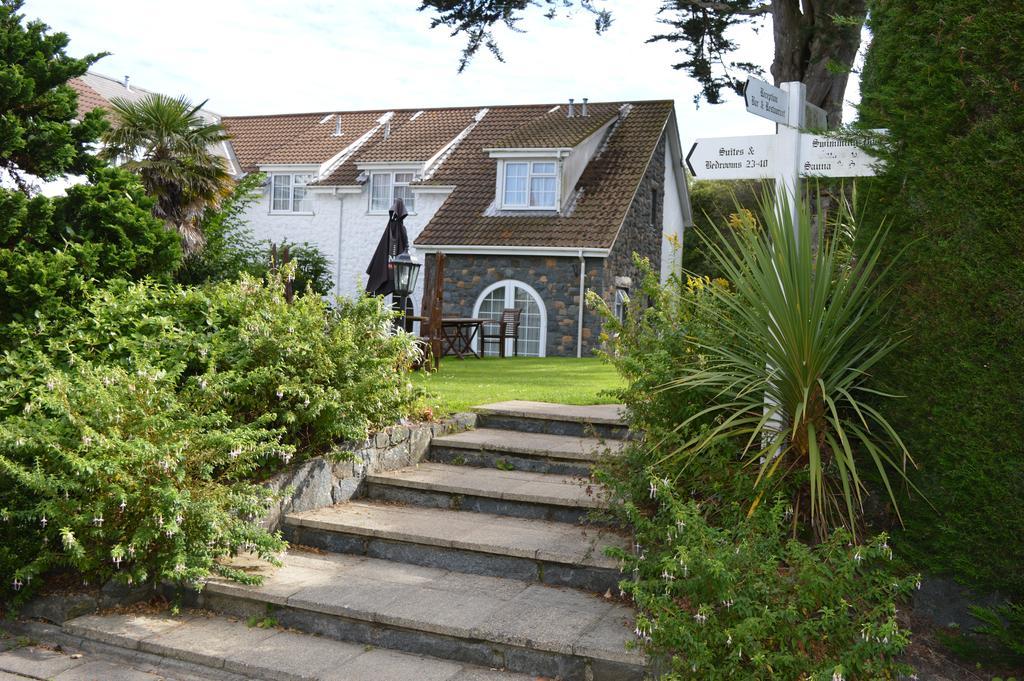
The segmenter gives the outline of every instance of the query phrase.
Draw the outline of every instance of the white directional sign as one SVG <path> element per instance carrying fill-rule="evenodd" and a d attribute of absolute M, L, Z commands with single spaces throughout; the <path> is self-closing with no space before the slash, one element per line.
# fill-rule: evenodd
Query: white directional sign
<path fill-rule="evenodd" d="M 686 158 L 687 164 L 692 175 L 699 179 L 757 179 L 774 177 L 777 171 L 775 167 L 775 135 L 770 135 L 747 136 L 697 139 Z"/>
<path fill-rule="evenodd" d="M 801 134 L 800 139 L 799 171 L 801 176 L 848 177 L 874 176 L 879 161 L 852 143 L 848 141 L 825 135 Z"/>
<path fill-rule="evenodd" d="M 747 80 L 744 92 L 747 111 L 754 114 L 784 125 L 790 125 L 789 118 L 788 95 L 784 90 L 759 79 L 751 77 Z"/>

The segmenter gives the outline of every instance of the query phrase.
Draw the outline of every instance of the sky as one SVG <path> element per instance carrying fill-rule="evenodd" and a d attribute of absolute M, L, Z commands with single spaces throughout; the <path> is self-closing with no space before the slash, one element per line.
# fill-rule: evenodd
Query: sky
<path fill-rule="evenodd" d="M 419 0 L 49 0 L 28 0 L 22 12 L 70 35 L 71 55 L 110 51 L 92 70 L 118 79 L 128 74 L 135 85 L 172 95 L 184 94 L 194 101 L 209 100 L 206 108 L 224 115 L 419 107 L 562 102 L 589 97 L 592 102 L 674 98 L 684 149 L 699 137 L 773 133 L 775 125 L 745 111 L 743 99 L 731 94 L 723 105 L 694 104 L 698 83 L 670 66 L 681 59 L 669 43 L 644 44 L 648 36 L 666 29 L 657 20 L 658 0 L 606 0 L 604 6 L 613 11 L 613 26 L 602 36 L 595 35 L 591 18 L 580 9 L 576 15 L 548 20 L 535 8 L 520 25 L 526 33 L 496 32 L 506 62 L 501 63 L 482 50 L 462 74 L 456 72 L 464 38 L 454 38 L 442 27 L 430 30 L 430 14 L 418 12 Z M 772 55 L 771 27 L 757 35 L 745 29 L 735 36 L 742 47 L 736 59 L 762 64 L 767 74 Z M 856 102 L 859 90 L 853 77 L 846 98 Z"/>

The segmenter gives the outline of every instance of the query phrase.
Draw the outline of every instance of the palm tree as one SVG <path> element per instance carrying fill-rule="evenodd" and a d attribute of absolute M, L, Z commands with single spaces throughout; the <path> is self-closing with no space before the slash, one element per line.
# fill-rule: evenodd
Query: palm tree
<path fill-rule="evenodd" d="M 186 255 L 200 251 L 205 241 L 199 225 L 204 212 L 217 206 L 230 193 L 233 182 L 223 159 L 210 152 L 211 147 L 229 138 L 222 124 L 209 122 L 198 113 L 205 102 L 195 106 L 184 97 L 174 98 L 159 94 L 152 94 L 135 102 L 118 97 L 111 100 L 114 115 L 113 126 L 103 135 L 104 148 L 100 155 L 107 160 L 121 163 L 122 167 L 139 175 L 148 194 L 156 200 L 153 210 L 154 215 L 180 234 Z"/>

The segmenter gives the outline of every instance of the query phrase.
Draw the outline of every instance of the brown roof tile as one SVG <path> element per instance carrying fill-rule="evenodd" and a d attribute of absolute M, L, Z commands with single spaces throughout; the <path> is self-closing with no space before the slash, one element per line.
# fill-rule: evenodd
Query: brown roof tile
<path fill-rule="evenodd" d="M 231 143 L 235 154 L 243 171 L 248 172 L 256 170 L 258 165 L 265 162 L 264 158 L 281 148 L 287 146 L 309 130 L 328 114 L 325 113 L 307 113 L 264 116 L 226 117 L 221 120 L 231 138 Z M 320 163 L 327 158 L 316 160 L 310 158 L 306 160 L 290 162 Z"/>
<path fill-rule="evenodd" d="M 368 145 L 356 155 L 357 162 L 400 162 L 404 161 L 425 162 L 431 158 L 470 124 L 480 108 L 439 109 L 425 110 L 421 112 L 406 113 L 402 121 L 393 121 L 390 135 L 386 140 L 381 138 L 374 144 Z"/>
<path fill-rule="evenodd" d="M 673 106 L 671 100 L 634 103 L 629 113 L 615 128 L 602 152 L 588 165 L 574 189 L 580 194 L 570 215 L 484 216 L 494 199 L 496 162 L 481 150 L 494 146 L 538 113 L 526 108 L 502 108 L 491 111 L 430 180 L 432 184 L 454 185 L 455 189 L 416 240 L 416 245 L 452 245 L 610 248 L 663 131 Z"/>
<path fill-rule="evenodd" d="M 572 211 L 566 215 L 484 215 L 494 200 L 496 163 L 484 149 L 517 147 L 558 148 L 574 147 L 618 115 L 624 103 L 590 103 L 588 117 L 566 118 L 564 106 L 552 111 L 552 104 L 487 107 L 488 111 L 423 184 L 456 187 L 416 240 L 417 245 L 441 245 L 610 248 L 671 114 L 671 100 L 631 103 L 629 113 L 614 124 L 602 150 L 588 165 L 574 189 L 577 195 Z M 342 112 L 343 137 L 333 138 L 334 117 L 322 122 L 327 113 L 224 118 L 236 155 L 246 172 L 268 163 L 324 163 L 376 125 L 382 111 Z M 323 185 L 355 185 L 360 162 L 426 162 L 473 123 L 481 107 L 458 108 L 395 111 L 387 140 L 380 128 L 350 157 L 317 183 Z"/>
<path fill-rule="evenodd" d="M 73 78 L 67 82 L 76 92 L 78 96 L 77 103 L 79 118 L 83 117 L 86 113 L 96 108 L 106 109 L 110 108 L 108 101 L 80 78 Z"/>
<path fill-rule="evenodd" d="M 563 148 L 574 147 L 599 129 L 607 122 L 618 114 L 619 104 L 612 103 L 589 104 L 587 116 L 580 116 L 577 108 L 575 117 L 567 117 L 567 107 L 561 105 L 549 110 L 543 115 L 532 119 L 494 143 L 494 148 Z"/>

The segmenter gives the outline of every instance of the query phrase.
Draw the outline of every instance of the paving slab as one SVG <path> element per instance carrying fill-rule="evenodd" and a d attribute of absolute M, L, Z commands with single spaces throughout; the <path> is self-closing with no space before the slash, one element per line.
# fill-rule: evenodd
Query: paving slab
<path fill-rule="evenodd" d="M 164 677 L 127 667 L 123 664 L 105 660 L 92 660 L 77 665 L 53 677 L 54 681 L 162 681 Z"/>
<path fill-rule="evenodd" d="M 514 431 L 488 428 L 480 428 L 455 434 L 437 437 L 432 440 L 432 446 L 445 447 L 481 451 L 485 450 L 576 461 L 595 462 L 607 451 L 614 453 L 619 452 L 625 445 L 624 441 L 614 440 L 603 441 L 596 438 Z"/>
<path fill-rule="evenodd" d="M 326 672 L 321 678 L 325 681 L 381 681 L 385 679 L 425 681 L 451 681 L 463 671 L 464 666 L 458 663 L 444 661 L 381 649 L 373 649 L 355 658 L 333 672 Z"/>
<path fill-rule="evenodd" d="M 626 548 L 630 542 L 621 533 L 554 522 L 482 513 L 466 513 L 445 509 L 400 506 L 371 502 L 350 502 L 336 506 L 287 515 L 284 521 L 288 524 L 328 531 L 485 553 L 612 569 L 618 564 L 604 554 L 605 548 L 612 546 Z"/>
<path fill-rule="evenodd" d="M 104 615 L 85 615 L 65 623 L 63 631 L 69 634 L 84 637 L 110 645 L 137 651 L 140 641 L 176 628 L 188 621 L 191 617 L 173 617 L 163 614 L 121 614 L 116 613 Z"/>
<path fill-rule="evenodd" d="M 175 628 L 140 641 L 139 649 L 145 652 L 161 655 L 217 669 L 224 668 L 225 657 L 243 648 L 255 648 L 262 641 L 276 634 L 275 630 L 248 626 L 244 623 L 216 617 L 195 617 L 184 626 Z"/>
<path fill-rule="evenodd" d="M 607 506 L 601 486 L 573 476 L 555 475 L 529 472 L 458 466 L 439 463 L 423 463 L 418 465 L 384 473 L 367 476 L 367 482 L 446 493 L 581 508 L 602 508 Z"/>
<path fill-rule="evenodd" d="M 36 646 L 28 646 L 11 650 L 0 654 L 0 671 L 11 674 L 27 676 L 36 679 L 49 679 L 82 663 L 68 655 Z"/>
<path fill-rule="evenodd" d="M 588 423 L 595 423 L 618 426 L 626 425 L 624 418 L 624 406 L 619 404 L 591 405 L 574 405 L 518 400 L 511 400 L 472 407 L 474 412 L 486 414 L 499 414 L 505 416 L 513 416 Z"/>
<path fill-rule="evenodd" d="M 288 607 L 310 612 L 339 615 L 347 619 L 471 640 L 518 645 L 547 652 L 578 655 L 585 649 L 585 657 L 642 664 L 643 657 L 625 650 L 625 642 L 632 639 L 630 610 L 604 597 L 578 590 L 495 577 L 488 577 L 365 558 L 353 563 L 332 560 L 332 556 L 292 551 L 281 556 L 286 566 L 296 557 L 305 567 L 323 572 L 323 584 L 303 588 L 287 601 Z M 206 593 L 218 594 L 225 588 L 221 579 L 208 582 Z M 259 602 L 261 586 L 246 592 L 249 599 Z M 379 566 L 380 579 L 372 581 L 363 577 Z M 270 588 L 278 577 L 271 570 L 265 583 Z M 400 574 L 407 570 L 414 578 Z"/>
<path fill-rule="evenodd" d="M 315 681 L 326 677 L 329 670 L 337 669 L 347 662 L 364 653 L 364 646 L 287 631 L 279 631 L 260 641 L 257 647 L 235 650 L 226 655 L 224 667 L 227 671 L 274 681 Z"/>
<path fill-rule="evenodd" d="M 185 620 L 179 629 L 159 635 L 161 655 L 167 660 L 191 662 L 201 658 L 212 676 L 227 673 L 244 677 L 284 681 L 532 681 L 532 676 L 476 667 L 472 665 L 350 643 L 279 629 L 255 630 L 238 621 L 199 614 Z M 51 651 L 41 651 L 49 655 L 36 654 L 19 656 L 31 662 L 58 657 L 76 666 L 54 677 L 62 681 L 156 681 L 164 677 L 163 669 L 158 675 L 148 674 L 112 660 L 74 660 Z M 135 621 L 135 629 L 127 629 L 121 620 L 106 627 L 96 625 L 94 620 L 81 624 L 80 629 L 87 632 L 108 630 L 133 632 L 140 637 L 152 638 L 150 632 L 163 626 L 159 615 L 140 615 Z M 31 678 L 51 678 L 51 670 L 32 667 Z M 141 623 L 144 618 L 153 618 L 152 627 Z M 10 673 L 9 678 L 24 681 L 24 677 Z M 146 647 L 139 638 L 134 648 Z M 174 671 L 168 671 L 166 677 L 178 677 Z M 0 681 L 6 681 L 5 672 L 0 671 Z"/>

